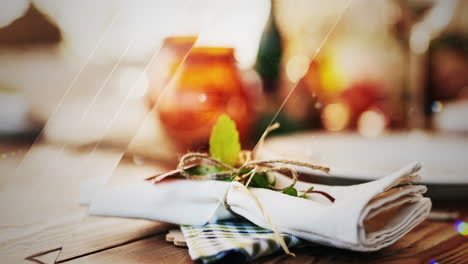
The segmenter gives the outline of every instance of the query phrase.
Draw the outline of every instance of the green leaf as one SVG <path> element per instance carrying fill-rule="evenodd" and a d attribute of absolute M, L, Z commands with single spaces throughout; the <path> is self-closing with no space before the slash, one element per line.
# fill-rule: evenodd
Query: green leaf
<path fill-rule="evenodd" d="M 242 175 L 249 173 L 251 170 L 252 169 L 244 168 L 246 167 L 242 168 L 239 170 L 239 174 Z"/>
<path fill-rule="evenodd" d="M 289 188 L 285 188 L 282 192 L 285 194 L 292 196 L 297 197 L 297 190 L 293 187 L 287 187 Z"/>
<path fill-rule="evenodd" d="M 231 177 L 220 179 L 216 179 L 219 181 L 232 182 L 235 177 L 236 176 L 231 176 Z"/>
<path fill-rule="evenodd" d="M 252 178 L 251 183 L 251 187 L 264 188 L 269 189 L 269 184 L 264 173 L 255 173 Z"/>
<path fill-rule="evenodd" d="M 192 175 L 206 175 L 212 173 L 219 172 L 221 171 L 217 168 L 213 166 L 205 165 L 198 165 L 188 169 L 187 168 L 187 172 Z"/>
<path fill-rule="evenodd" d="M 219 117 L 217 122 L 213 128 L 211 134 L 209 143 L 210 145 L 210 152 L 211 156 L 221 161 L 222 162 L 232 166 L 235 166 L 237 162 L 238 156 L 241 150 L 241 146 L 239 140 L 239 135 L 234 121 L 229 118 L 228 116 L 223 114 Z"/>
<path fill-rule="evenodd" d="M 301 195 L 300 195 L 297 197 L 306 198 L 306 196 L 308 192 L 313 190 L 315 188 L 313 186 L 311 187 L 307 190 Z"/>

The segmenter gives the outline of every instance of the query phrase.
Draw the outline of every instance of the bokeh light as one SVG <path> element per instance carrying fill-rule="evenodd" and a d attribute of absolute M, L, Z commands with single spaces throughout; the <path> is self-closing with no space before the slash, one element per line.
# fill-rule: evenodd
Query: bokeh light
<path fill-rule="evenodd" d="M 460 220 L 457 220 L 454 225 L 455 231 L 456 231 L 460 234 L 468 237 L 468 223 L 464 222 Z"/>
<path fill-rule="evenodd" d="M 201 93 L 203 94 L 198 95 L 198 100 L 203 103 L 207 101 L 207 95 L 205 93 Z"/>
<path fill-rule="evenodd" d="M 321 102 L 317 101 L 317 103 L 316 101 L 314 105 L 315 109 L 320 109 L 324 106 L 323 105 Z"/>
<path fill-rule="evenodd" d="M 443 103 L 440 101 L 434 101 L 431 106 L 431 111 L 435 113 L 441 112 L 443 109 Z"/>
<path fill-rule="evenodd" d="M 340 131 L 346 128 L 349 123 L 350 119 L 350 111 L 349 106 L 343 103 L 333 103 L 328 105 L 323 109 L 322 116 L 322 122 L 325 128 L 330 131 Z"/>
<path fill-rule="evenodd" d="M 358 122 L 358 130 L 361 135 L 368 137 L 374 137 L 379 135 L 382 134 L 385 129 L 386 125 L 386 119 L 385 115 L 381 112 L 377 110 L 367 110 L 360 115 Z"/>
<path fill-rule="evenodd" d="M 15 151 L 6 153 L 1 153 L 0 156 L 1 159 L 5 159 L 9 158 L 14 157 L 17 155 L 19 155 L 23 153 L 23 150 L 17 150 L 19 151 Z"/>
<path fill-rule="evenodd" d="M 432 260 L 428 263 L 431 264 L 439 264 L 439 262 L 435 260 Z"/>

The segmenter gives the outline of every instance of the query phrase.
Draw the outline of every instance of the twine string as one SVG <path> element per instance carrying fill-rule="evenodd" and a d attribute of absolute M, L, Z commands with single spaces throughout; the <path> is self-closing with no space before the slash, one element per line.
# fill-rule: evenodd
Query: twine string
<path fill-rule="evenodd" d="M 187 153 L 181 158 L 177 167 L 181 175 L 188 179 L 202 180 L 225 179 L 237 175 L 233 178 L 233 182 L 239 182 L 244 187 L 244 191 L 253 199 L 263 216 L 270 226 L 274 234 L 275 238 L 287 255 L 295 256 L 295 254 L 290 251 L 283 237 L 264 208 L 257 196 L 248 188 L 254 176 L 257 172 L 264 173 L 274 172 L 283 173 L 290 173 L 292 177 L 292 181 L 287 187 L 277 187 L 273 185 L 269 185 L 270 188 L 279 191 L 292 187 L 297 183 L 298 177 L 297 171 L 291 167 L 285 166 L 283 165 L 293 165 L 322 171 L 326 173 L 329 173 L 329 168 L 302 162 L 287 160 L 267 160 L 249 161 L 251 154 L 250 154 L 244 152 L 241 154 L 248 158 L 240 168 L 235 168 L 218 160 L 218 159 L 211 157 L 207 154 L 201 153 Z M 204 160 L 224 169 L 223 171 L 210 173 L 203 175 L 195 175 L 191 174 L 186 170 L 191 167 L 186 164 L 192 161 L 198 161 L 200 166 Z M 229 203 L 227 201 L 228 196 L 226 194 L 223 202 L 224 206 L 227 210 L 235 215 L 237 215 L 230 207 Z M 272 164 L 282 164 L 274 167 Z M 247 169 L 249 170 L 245 173 L 241 173 Z"/>
<path fill-rule="evenodd" d="M 248 187 L 257 172 L 266 174 L 271 172 L 275 172 L 283 174 L 290 174 L 292 179 L 291 183 L 285 187 L 278 187 L 272 184 L 267 187 L 277 191 L 282 191 L 288 188 L 294 187 L 298 180 L 298 174 L 296 169 L 285 165 L 292 165 L 322 171 L 328 174 L 330 169 L 325 167 L 297 161 L 279 159 L 273 160 L 252 160 L 258 148 L 253 151 L 243 151 L 238 155 L 242 165 L 238 168 L 233 167 L 223 162 L 204 153 L 187 153 L 180 158 L 177 169 L 171 172 L 160 174 L 146 179 L 151 180 L 155 183 L 165 178 L 179 174 L 187 179 L 196 180 L 217 180 L 230 178 L 235 182 L 239 182 L 245 192 L 254 200 L 262 215 L 269 225 L 274 234 L 275 238 L 287 255 L 296 256 L 289 249 L 283 237 L 275 225 L 258 198 Z M 201 175 L 189 173 L 189 169 L 211 162 L 216 168 L 222 170 Z M 259 146 L 261 146 L 267 134 L 280 126 L 276 123 L 266 129 L 259 142 Z M 225 208 L 234 215 L 238 215 L 231 209 L 227 200 L 228 196 L 226 192 L 223 203 Z"/>

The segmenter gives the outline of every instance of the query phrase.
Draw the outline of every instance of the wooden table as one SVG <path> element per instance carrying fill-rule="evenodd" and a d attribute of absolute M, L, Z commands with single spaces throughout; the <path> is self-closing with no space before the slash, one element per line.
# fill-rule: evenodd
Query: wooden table
<path fill-rule="evenodd" d="M 112 179 L 119 179 L 119 175 L 128 175 L 130 171 L 138 177 L 145 177 L 159 171 L 161 167 L 151 164 L 137 165 L 121 161 L 123 152 L 113 151 L 91 151 L 78 152 L 66 146 L 50 146 L 38 144 L 33 146 L 26 156 L 22 154 L 0 160 L 0 205 L 2 212 L 0 220 L 0 263 L 65 263 L 69 264 L 86 263 L 192 263 L 186 248 L 177 247 L 165 241 L 165 234 L 173 225 L 143 220 L 87 216 L 86 208 L 78 206 L 79 184 L 82 180 L 94 174 L 112 173 Z M 293 249 L 297 256 L 294 258 L 279 254 L 260 259 L 255 263 L 429 263 L 433 260 L 439 263 L 468 263 L 468 238 L 459 234 L 454 230 L 453 221 L 445 222 L 425 221 L 392 246 L 374 253 L 358 253 L 321 246 Z M 460 219 L 468 222 L 468 201 L 434 201 L 435 209 L 454 210 L 462 213 Z M 21 149 L 26 150 L 29 146 L 18 142 L 0 144 L 0 153 L 9 153 Z"/>

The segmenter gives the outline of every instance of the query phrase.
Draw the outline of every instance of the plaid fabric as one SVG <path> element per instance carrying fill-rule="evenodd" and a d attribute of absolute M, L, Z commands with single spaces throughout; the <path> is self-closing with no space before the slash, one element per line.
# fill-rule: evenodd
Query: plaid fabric
<path fill-rule="evenodd" d="M 228 221 L 219 221 L 212 223 L 208 223 L 202 226 L 191 226 L 185 225 L 181 226 L 192 260 L 204 263 L 211 263 L 222 260 L 235 260 L 235 262 L 248 262 L 260 257 L 274 253 L 283 250 L 276 240 L 272 231 L 259 227 L 245 220 L 230 220 Z M 293 247 L 301 243 L 300 239 L 289 234 L 281 233 L 288 247 Z"/>

